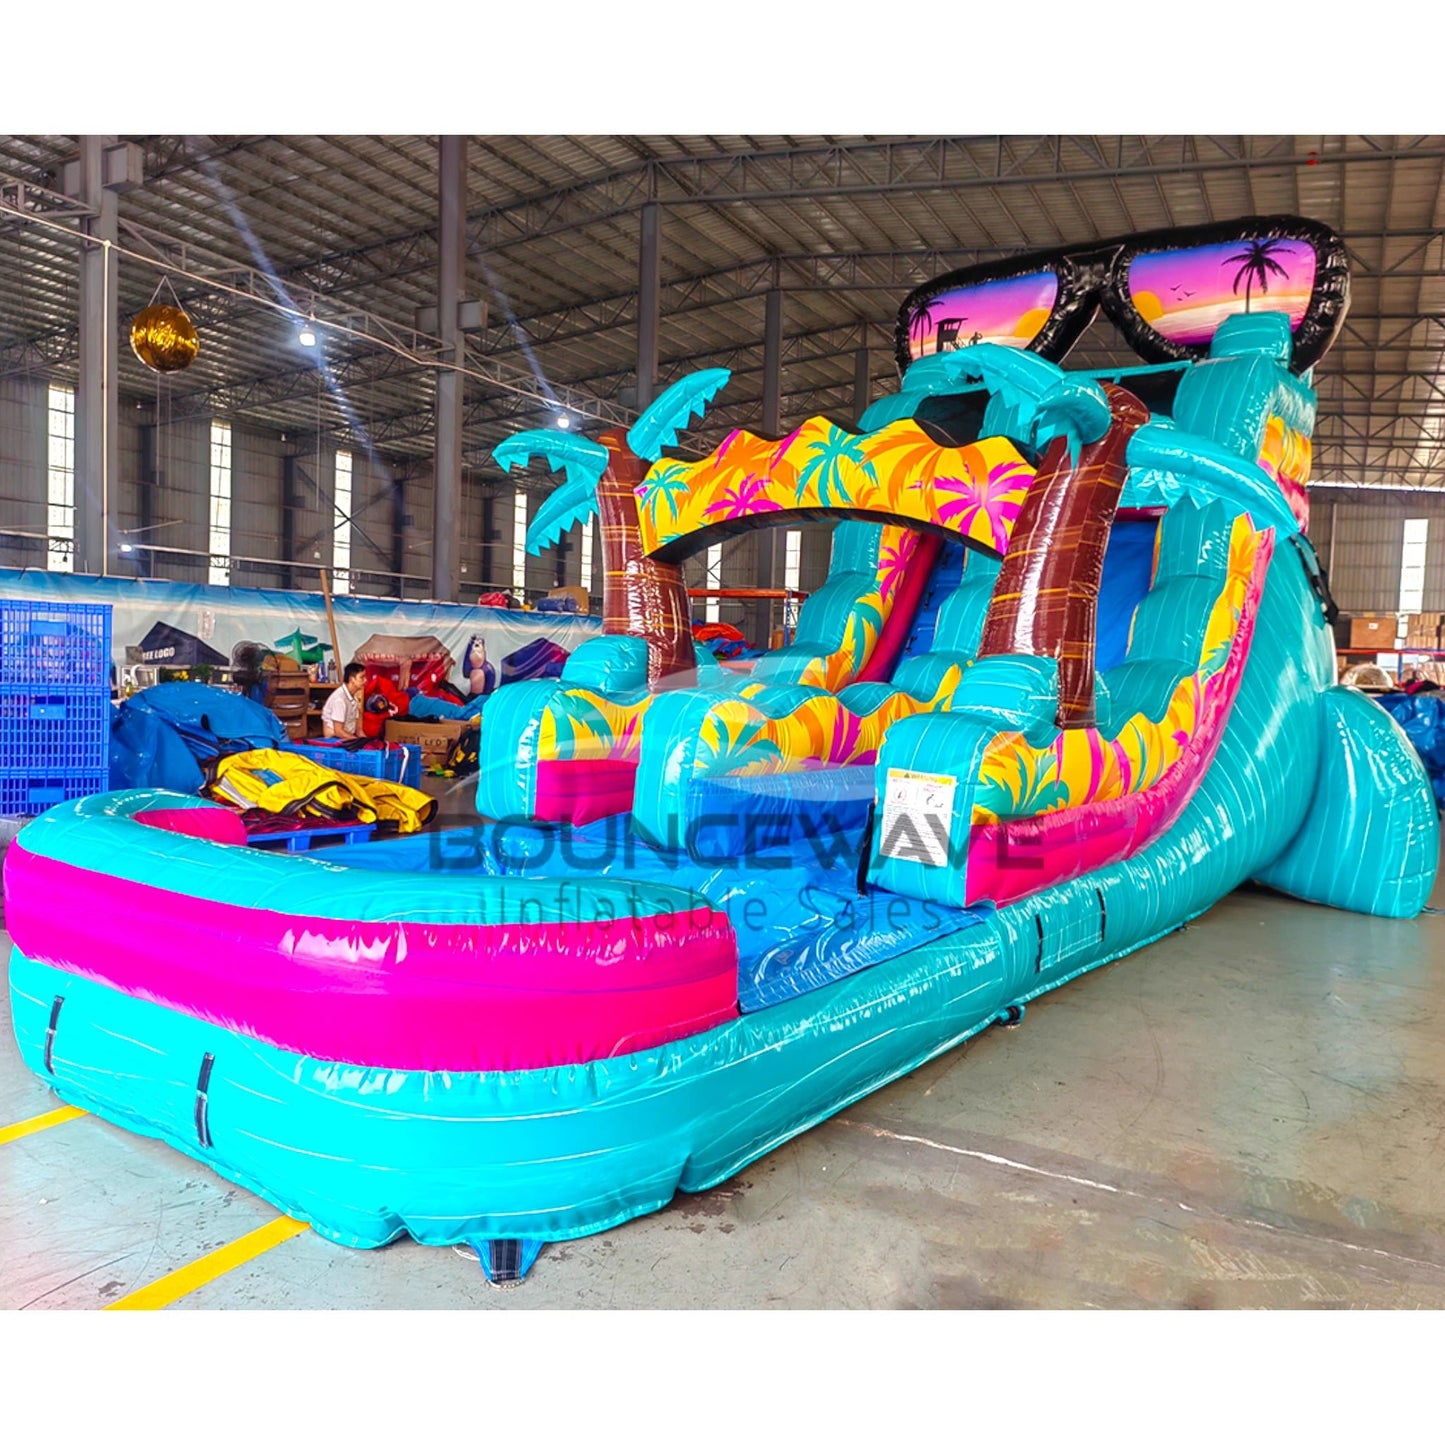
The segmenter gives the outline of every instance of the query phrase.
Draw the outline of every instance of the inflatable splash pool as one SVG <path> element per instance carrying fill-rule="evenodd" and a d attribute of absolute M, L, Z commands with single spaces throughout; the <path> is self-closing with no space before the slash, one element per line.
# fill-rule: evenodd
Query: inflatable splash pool
<path fill-rule="evenodd" d="M 1278 217 L 951 272 L 903 301 L 897 331 L 902 382 L 851 430 L 817 417 L 781 439 L 735 431 L 700 462 L 664 455 L 727 379 L 707 372 L 668 391 L 631 429 L 594 440 L 528 432 L 497 451 L 504 466 L 541 454 L 566 474 L 529 533 L 539 549 L 595 510 L 604 523 L 604 635 L 579 646 L 559 678 L 514 682 L 485 702 L 476 827 L 293 856 L 248 850 L 225 808 L 157 790 L 105 794 L 54 809 L 24 828 L 5 860 L 11 998 L 21 1055 L 66 1100 L 172 1145 L 345 1245 L 472 1243 L 493 1278 L 519 1277 L 543 1242 L 595 1233 L 725 1179 L 770 1149 L 1070 980 L 1176 929 L 1248 879 L 1314 902 L 1399 918 L 1419 912 L 1435 879 L 1439 822 L 1418 755 L 1382 708 L 1335 682 L 1328 589 L 1307 539 L 1312 367 L 1342 324 L 1349 291 L 1340 242 L 1316 224 Z M 693 652 L 680 561 L 721 538 L 802 518 L 835 521 L 833 565 L 786 649 L 734 670 Z M 1138 367 L 1079 373 L 1058 364 L 1101 307 L 1141 356 Z M 1251 307 L 1230 280 L 1261 248 L 1288 276 Z M 1162 297 L 1212 287 L 1214 310 L 1172 314 Z"/>

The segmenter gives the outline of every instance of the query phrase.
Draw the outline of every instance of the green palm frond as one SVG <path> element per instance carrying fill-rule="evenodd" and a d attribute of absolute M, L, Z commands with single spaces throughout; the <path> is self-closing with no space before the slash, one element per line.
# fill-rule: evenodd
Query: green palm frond
<path fill-rule="evenodd" d="M 545 498 L 527 529 L 526 551 L 534 556 L 553 545 L 576 525 L 589 521 L 596 511 L 596 484 L 579 480 L 567 481 Z"/>
<path fill-rule="evenodd" d="M 1058 365 L 1035 353 L 985 342 L 929 359 L 955 387 L 980 380 L 1027 426 L 1037 426 L 1042 419 L 1048 437 L 1063 434 L 1067 424 L 1083 443 L 1099 440 L 1109 425 L 1109 410 L 1102 389 L 1093 381 L 1064 372 Z"/>
<path fill-rule="evenodd" d="M 578 436 L 538 429 L 516 433 L 493 449 L 493 458 L 508 472 L 515 466 L 526 466 L 538 455 L 547 461 L 553 473 L 566 468 L 566 481 L 545 499 L 528 528 L 526 550 L 534 556 L 558 541 L 572 527 L 591 518 L 596 509 L 596 486 L 609 464 L 609 453 L 603 444 Z"/>
<path fill-rule="evenodd" d="M 687 376 L 675 383 L 653 401 L 627 434 L 627 442 L 634 454 L 648 461 L 658 461 L 664 447 L 677 444 L 678 435 L 693 417 L 702 418 L 710 402 L 730 379 L 730 369 L 710 368 Z"/>
<path fill-rule="evenodd" d="M 582 477 L 594 486 L 608 466 L 609 456 L 606 446 L 581 436 L 548 430 L 534 429 L 517 433 L 501 442 L 493 451 L 493 458 L 508 472 L 515 466 L 527 466 L 536 456 L 546 460 L 552 473 L 565 468 L 569 482 Z"/>
<path fill-rule="evenodd" d="M 1082 445 L 1099 440 L 1109 428 L 1110 408 L 1102 388 L 1089 379 L 1064 372 L 1059 366 L 1032 352 L 982 342 L 958 352 L 960 378 L 979 378 L 1014 414 L 1022 426 L 1030 430 L 1034 444 L 1041 449 L 1058 436 L 1065 436 L 1075 460 Z"/>
<path fill-rule="evenodd" d="M 1099 440 L 1107 430 L 1111 419 L 1108 399 L 1097 384 L 1085 378 L 1065 375 L 1050 392 L 1040 399 L 1033 416 L 1033 438 L 1035 446 L 1042 450 L 1054 439 L 1061 436 L 1066 438 L 1071 459 L 1076 463 L 1082 445 Z"/>

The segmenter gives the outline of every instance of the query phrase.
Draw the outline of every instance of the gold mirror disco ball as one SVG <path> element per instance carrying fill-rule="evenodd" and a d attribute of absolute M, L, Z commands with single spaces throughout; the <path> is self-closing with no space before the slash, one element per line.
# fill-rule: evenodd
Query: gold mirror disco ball
<path fill-rule="evenodd" d="M 188 315 L 178 307 L 156 304 L 147 307 L 136 316 L 132 324 L 130 338 L 133 352 L 146 367 L 161 373 L 179 371 L 189 366 L 197 356 L 199 348 L 198 334 Z"/>

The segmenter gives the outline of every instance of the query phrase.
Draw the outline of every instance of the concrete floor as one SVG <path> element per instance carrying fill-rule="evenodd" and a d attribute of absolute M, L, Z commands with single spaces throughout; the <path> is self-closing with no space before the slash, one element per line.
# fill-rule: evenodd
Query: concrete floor
<path fill-rule="evenodd" d="M 308 1231 L 181 1299 L 170 1308 L 1058 1308 L 1445 1307 L 1445 916 L 1396 923 L 1341 914 L 1245 889 L 1181 932 L 1037 1001 L 1019 1029 L 990 1031 L 781 1148 L 721 1187 L 601 1236 L 547 1248 L 520 1289 L 491 1290 L 474 1261 L 406 1242 L 368 1253 L 329 1245 Z M 123 1296 L 276 1217 L 274 1209 L 170 1149 L 85 1116 L 0 1147 L 0 1308 L 91 1309 Z M 0 1127 L 56 1107 L 55 1097 L 19 1064 L 3 1007 L 0 1036 Z"/>

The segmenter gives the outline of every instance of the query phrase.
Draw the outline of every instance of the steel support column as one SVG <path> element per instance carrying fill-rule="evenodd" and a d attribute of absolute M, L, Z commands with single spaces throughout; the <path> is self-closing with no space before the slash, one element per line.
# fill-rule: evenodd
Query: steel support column
<path fill-rule="evenodd" d="M 137 499 L 138 524 L 135 534 L 142 545 L 150 542 L 152 533 L 156 528 L 156 499 L 166 480 L 160 467 L 160 427 L 156 422 L 140 426 L 141 457 Z M 143 545 L 133 552 L 132 559 L 136 577 L 152 577 L 154 573 L 154 554 Z"/>
<path fill-rule="evenodd" d="M 775 287 L 766 293 L 765 303 L 763 384 L 761 425 L 766 434 L 780 435 L 781 395 L 782 311 L 783 291 Z"/>
<path fill-rule="evenodd" d="M 299 531 L 297 523 L 298 513 L 305 507 L 303 458 L 300 454 L 288 453 L 283 458 L 280 528 L 281 554 L 286 564 L 282 570 L 285 587 L 293 590 L 297 588 L 303 575 L 294 564 L 300 544 Z"/>
<path fill-rule="evenodd" d="M 854 357 L 853 402 L 853 415 L 855 420 L 859 420 L 870 404 L 870 354 L 866 343 L 859 346 Z"/>
<path fill-rule="evenodd" d="M 776 286 L 766 293 L 765 301 L 761 431 L 765 436 L 781 437 L 781 385 L 783 325 L 783 291 Z M 762 528 L 757 531 L 757 586 L 771 589 L 781 585 L 779 558 L 783 549 L 782 532 L 775 528 Z M 765 646 L 769 645 L 775 622 L 775 603 L 769 599 L 761 608 L 765 623 L 765 634 L 759 641 Z"/>
<path fill-rule="evenodd" d="M 117 255 L 110 244 L 117 240 L 117 194 L 104 185 L 103 147 L 115 144 L 115 137 L 81 136 L 80 170 L 81 200 L 97 214 L 81 222 L 82 244 L 79 266 L 79 369 L 75 413 L 75 514 L 74 572 L 107 575 L 114 551 L 112 515 L 117 501 L 111 491 L 118 483 L 117 299 L 118 285 Z"/>
<path fill-rule="evenodd" d="M 480 572 L 479 585 L 482 590 L 493 590 L 497 587 L 494 548 L 494 544 L 498 539 L 495 524 L 495 496 L 488 491 L 481 499 L 481 527 Z"/>
<path fill-rule="evenodd" d="M 435 600 L 455 601 L 458 583 L 462 450 L 462 378 L 459 372 L 444 367 L 437 372 L 435 408 L 432 587 Z M 438 337 L 445 345 L 442 361 L 461 361 L 463 343 L 458 324 L 458 307 L 464 291 L 466 247 L 466 137 L 444 135 L 439 138 L 438 196 L 439 206 Z"/>
<path fill-rule="evenodd" d="M 636 407 L 640 414 L 654 399 L 659 357 L 660 285 L 660 208 L 654 201 L 641 207 L 637 335 Z"/>
<path fill-rule="evenodd" d="M 406 510 L 406 474 L 399 468 L 388 467 L 385 473 L 389 480 L 390 494 L 390 568 L 394 575 L 393 582 L 398 597 L 406 598 L 406 584 L 401 575 L 406 569 L 406 530 L 409 520 Z"/>

